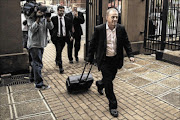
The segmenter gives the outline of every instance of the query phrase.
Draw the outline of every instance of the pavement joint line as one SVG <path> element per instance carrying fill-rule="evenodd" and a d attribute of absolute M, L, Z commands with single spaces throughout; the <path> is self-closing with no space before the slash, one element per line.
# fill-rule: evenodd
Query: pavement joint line
<path fill-rule="evenodd" d="M 9 94 L 9 90 L 7 85 L 6 88 L 7 94 Z"/>
<path fill-rule="evenodd" d="M 10 111 L 10 118 L 13 119 L 13 114 L 12 105 L 9 105 Z"/>
<path fill-rule="evenodd" d="M 14 103 L 13 106 L 14 110 L 15 118 L 18 118 L 17 111 Z"/>
<path fill-rule="evenodd" d="M 7 95 L 8 97 L 8 104 L 11 104 L 11 100 L 9 92 Z"/>
<path fill-rule="evenodd" d="M 43 93 L 39 91 L 38 92 L 41 96 L 43 99 L 43 101 L 46 106 L 51 113 L 53 117 L 54 120 L 55 120 L 55 116 L 53 112 L 50 107 L 46 101 L 47 100 L 43 97 Z M 51 88 L 51 90 L 52 90 L 52 89 Z"/>
<path fill-rule="evenodd" d="M 9 87 L 9 92 L 11 93 L 13 91 L 11 86 L 7 86 Z"/>

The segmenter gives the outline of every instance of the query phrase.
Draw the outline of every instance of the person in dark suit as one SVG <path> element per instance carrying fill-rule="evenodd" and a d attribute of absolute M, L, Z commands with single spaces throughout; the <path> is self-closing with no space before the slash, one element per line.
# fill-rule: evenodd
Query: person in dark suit
<path fill-rule="evenodd" d="M 57 10 L 58 12 L 58 16 L 55 16 L 51 18 L 52 22 L 53 22 L 54 28 L 51 30 L 50 31 L 51 39 L 54 45 L 55 45 L 56 51 L 56 65 L 60 66 L 59 67 L 60 73 L 63 73 L 64 72 L 62 60 L 62 52 L 66 42 L 67 42 L 68 50 L 68 57 L 70 61 L 72 59 L 70 55 L 69 42 L 70 44 L 71 30 L 72 26 L 71 21 L 68 17 L 64 16 L 64 10 L 65 10 L 64 6 L 58 6 Z"/>
<path fill-rule="evenodd" d="M 78 55 L 79 49 L 80 51 L 81 36 L 82 34 L 83 36 L 83 30 L 82 32 L 81 24 L 83 24 L 85 20 L 84 19 L 83 13 L 77 11 L 77 6 L 78 5 L 74 4 L 72 6 L 72 12 L 66 14 L 66 16 L 70 18 L 72 21 L 72 26 L 73 38 L 75 39 L 74 50 L 74 55 L 77 62 L 79 61 Z M 73 42 L 73 41 L 72 39 L 70 43 L 71 49 L 71 51 L 70 52 L 72 57 Z M 73 59 L 68 62 L 73 63 Z"/>
<path fill-rule="evenodd" d="M 125 29 L 124 26 L 121 25 L 117 23 L 118 21 L 118 12 L 115 8 L 111 8 L 107 10 L 106 15 L 106 20 L 107 20 L 106 24 L 102 24 L 100 25 L 95 27 L 95 30 L 92 38 L 90 42 L 90 45 L 88 53 L 88 62 L 93 65 L 94 55 L 95 55 L 97 63 L 98 69 L 101 71 L 103 79 L 99 81 L 96 81 L 96 85 L 100 94 L 103 95 L 103 88 L 105 88 L 106 97 L 108 98 L 109 102 L 109 109 L 112 116 L 117 117 L 118 115 L 117 106 L 117 102 L 113 89 L 113 81 L 116 75 L 118 69 L 122 68 L 124 55 L 123 54 L 123 48 L 125 48 L 128 58 L 129 56 L 130 61 L 134 62 L 134 58 L 132 52 L 131 46 Z"/>

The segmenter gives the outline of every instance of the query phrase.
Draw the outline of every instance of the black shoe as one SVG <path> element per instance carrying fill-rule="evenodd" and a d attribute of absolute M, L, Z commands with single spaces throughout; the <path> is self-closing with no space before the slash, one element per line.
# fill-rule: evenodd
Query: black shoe
<path fill-rule="evenodd" d="M 79 62 L 79 58 L 77 56 L 76 58 L 76 62 Z"/>
<path fill-rule="evenodd" d="M 118 113 L 117 109 L 110 109 L 109 112 L 110 110 L 110 114 L 114 117 L 118 117 Z"/>
<path fill-rule="evenodd" d="M 34 88 L 41 90 L 45 90 L 50 88 L 50 86 L 48 85 L 43 84 L 42 86 L 37 86 Z"/>
<path fill-rule="evenodd" d="M 56 66 L 58 66 L 58 62 L 56 60 L 55 63 L 56 61 Z"/>
<path fill-rule="evenodd" d="M 34 79 L 30 79 L 29 82 L 32 83 L 34 82 Z"/>
<path fill-rule="evenodd" d="M 98 92 L 100 95 L 103 95 L 103 89 L 101 89 L 97 83 L 99 81 L 96 81 L 96 84 Z"/>
<path fill-rule="evenodd" d="M 73 60 L 70 60 L 69 63 L 72 64 L 73 64 Z"/>
<path fill-rule="evenodd" d="M 59 68 L 60 74 L 63 74 L 64 73 L 64 69 L 63 68 Z"/>

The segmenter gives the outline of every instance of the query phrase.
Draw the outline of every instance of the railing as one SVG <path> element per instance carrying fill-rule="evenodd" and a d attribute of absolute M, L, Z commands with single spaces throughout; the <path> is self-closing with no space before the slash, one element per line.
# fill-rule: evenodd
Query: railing
<path fill-rule="evenodd" d="M 144 38 L 144 48 L 150 52 L 150 53 L 154 53 L 158 50 L 162 50 L 166 49 L 173 50 L 180 50 L 180 0 L 147 0 L 146 3 L 146 14 Z"/>

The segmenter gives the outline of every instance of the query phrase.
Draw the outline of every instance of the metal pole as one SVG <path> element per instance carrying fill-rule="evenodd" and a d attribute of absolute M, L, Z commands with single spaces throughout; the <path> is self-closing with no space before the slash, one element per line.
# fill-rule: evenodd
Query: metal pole
<path fill-rule="evenodd" d="M 146 9 L 145 13 L 146 11 L 145 16 L 145 22 L 144 35 L 144 43 L 143 47 L 146 48 L 146 44 L 147 34 L 147 26 L 149 13 L 149 0 L 146 0 Z"/>
<path fill-rule="evenodd" d="M 85 57 L 84 55 L 85 58 L 84 59 L 86 60 L 88 52 L 89 40 L 88 41 L 89 37 L 89 0 L 86 0 L 86 44 L 85 42 L 86 46 L 85 51 Z"/>
<path fill-rule="evenodd" d="M 162 20 L 162 32 L 161 35 L 162 33 L 161 40 L 161 46 L 160 50 L 164 50 L 165 48 L 166 34 L 167 21 L 168 9 L 168 0 L 164 0 L 163 3 L 164 1 L 163 6 L 163 11 L 162 15 L 163 13 Z"/>
<path fill-rule="evenodd" d="M 102 0 L 99 0 L 99 12 L 100 20 L 100 24 L 104 23 L 103 22 L 102 13 Z"/>

